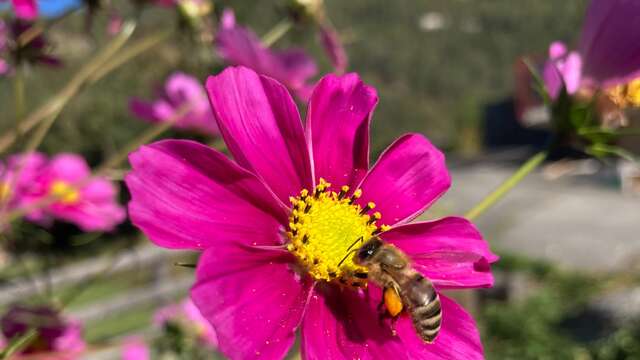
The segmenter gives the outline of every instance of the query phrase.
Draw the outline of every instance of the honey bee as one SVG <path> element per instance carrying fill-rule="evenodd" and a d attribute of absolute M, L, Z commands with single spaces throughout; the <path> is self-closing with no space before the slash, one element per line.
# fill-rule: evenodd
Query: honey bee
<path fill-rule="evenodd" d="M 381 303 L 392 318 L 396 319 L 405 308 L 412 319 L 415 330 L 422 340 L 427 343 L 433 343 L 440 330 L 442 317 L 439 297 L 431 281 L 426 278 L 412 267 L 410 260 L 402 251 L 374 236 L 357 249 L 353 261 L 357 264 L 367 268 L 369 279 L 384 289 L 383 296 Z"/>

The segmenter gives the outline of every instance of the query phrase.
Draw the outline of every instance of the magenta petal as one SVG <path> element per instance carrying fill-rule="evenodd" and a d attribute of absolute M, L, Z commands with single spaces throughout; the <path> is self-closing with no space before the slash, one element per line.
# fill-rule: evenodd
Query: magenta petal
<path fill-rule="evenodd" d="M 309 104 L 307 119 L 308 140 L 313 154 L 316 182 L 322 177 L 339 189 L 342 185 L 356 186 L 368 170 L 369 156 L 369 126 L 372 113 L 377 103 L 378 99 L 375 89 L 363 83 L 355 73 L 343 76 L 328 75 L 321 79 L 315 88 Z"/>
<path fill-rule="evenodd" d="M 312 295 L 303 322 L 301 337 L 301 344 L 302 358 L 306 360 L 322 360 L 327 359 L 340 360 L 362 359 L 360 360 L 412 359 L 405 356 L 402 345 L 397 337 L 393 337 L 388 325 L 380 323 L 375 303 L 381 298 L 374 298 L 362 292 L 328 286 L 320 289 Z"/>
<path fill-rule="evenodd" d="M 448 217 L 439 220 L 413 223 L 395 227 L 382 234 L 384 240 L 394 244 L 412 258 L 415 267 L 440 288 L 454 288 L 489 287 L 493 285 L 493 278 L 489 264 L 499 260 L 497 256 L 490 251 L 488 244 L 482 237 L 474 225 L 466 219 L 458 217 Z"/>
<path fill-rule="evenodd" d="M 294 342 L 295 336 L 294 332 L 300 323 L 309 295 L 310 284 L 303 284 L 297 279 L 288 264 L 292 259 L 286 251 L 261 250 L 254 248 L 226 243 L 207 250 L 199 260 L 196 283 L 191 291 L 191 297 L 203 316 L 214 326 L 218 341 L 220 351 L 231 359 L 282 359 Z"/>
<path fill-rule="evenodd" d="M 133 169 L 125 179 L 132 196 L 129 209 L 131 219 L 150 239 L 160 246 L 171 248 L 203 249 L 229 241 L 251 244 L 272 245 L 282 242 L 279 235 L 280 224 L 286 221 L 287 217 L 284 207 L 264 185 L 260 180 L 228 159 L 223 154 L 196 142 L 180 140 L 167 140 L 144 146 L 129 156 Z"/>
<path fill-rule="evenodd" d="M 209 77 L 206 85 L 218 124 L 227 146 L 239 164 L 254 172 L 263 179 L 283 202 L 288 203 L 288 197 L 297 195 L 302 189 L 311 187 L 311 167 L 301 122 L 295 103 L 284 86 L 272 79 L 257 75 L 254 71 L 242 67 L 228 68 L 218 75 Z"/>
<path fill-rule="evenodd" d="M 361 186 L 363 193 L 360 203 L 365 204 L 372 201 L 376 204 L 375 210 L 383 214 L 379 224 L 392 225 L 402 221 L 409 220 L 421 213 L 444 193 L 449 187 L 451 182 L 449 174 L 446 168 L 444 155 L 421 134 L 407 134 L 395 141 L 390 147 L 386 149 L 364 179 Z"/>
<path fill-rule="evenodd" d="M 621 84 L 640 76 L 640 2 L 635 0 L 592 0 L 587 12 L 580 41 L 580 51 L 584 60 L 584 76 L 606 86 Z"/>
<path fill-rule="evenodd" d="M 38 15 L 38 9 L 37 5 L 36 0 L 12 0 L 12 2 L 16 16 L 20 19 L 27 20 L 35 20 Z"/>
<path fill-rule="evenodd" d="M 483 350 L 478 329 L 472 317 L 461 307 L 452 300 L 440 293 L 440 298 L 442 309 L 442 323 L 440 333 L 433 344 L 425 344 L 417 335 L 410 318 L 406 316 L 401 316 L 396 328 L 398 335 L 402 340 L 404 346 L 411 359 L 420 360 L 450 360 L 454 359 L 479 360 L 484 359 Z"/>

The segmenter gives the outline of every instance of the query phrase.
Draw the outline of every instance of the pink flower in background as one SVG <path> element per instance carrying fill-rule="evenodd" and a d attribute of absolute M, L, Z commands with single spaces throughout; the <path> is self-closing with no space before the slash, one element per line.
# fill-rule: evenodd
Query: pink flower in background
<path fill-rule="evenodd" d="M 151 102 L 147 102 L 134 98 L 130 103 L 130 110 L 137 116 L 149 122 L 158 122 L 175 121 L 175 128 L 193 130 L 214 136 L 218 135 L 218 131 L 215 119 L 212 112 L 204 89 L 200 82 L 195 77 L 182 73 L 178 72 L 171 75 L 165 83 L 163 91 L 157 100 Z"/>
<path fill-rule="evenodd" d="M 580 86 L 597 87 L 610 87 L 627 83 L 640 76 L 640 2 L 633 0 L 592 0 L 587 11 L 580 38 L 578 52 L 569 52 L 561 42 L 554 42 L 550 48 L 550 59 L 545 66 L 544 79 L 551 96 L 558 93 L 563 81 L 566 85 L 567 91 L 571 94 L 576 92 Z"/>
<path fill-rule="evenodd" d="M 234 162 L 222 153 L 192 141 L 168 140 L 144 146 L 129 156 L 133 169 L 125 180 L 133 197 L 129 205 L 132 221 L 157 245 L 168 248 L 205 250 L 198 264 L 196 283 L 191 292 L 193 301 L 215 329 L 220 350 L 231 359 L 282 359 L 295 340 L 294 330 L 301 327 L 301 348 L 303 359 L 483 359 L 482 346 L 474 320 L 456 303 L 441 293 L 442 329 L 434 344 L 426 344 L 418 337 L 407 314 L 400 316 L 395 336 L 388 324 L 380 324 L 376 307 L 381 296 L 376 284 L 348 276 L 361 269 L 345 253 L 354 240 L 379 235 L 411 256 L 415 267 L 433 282 L 437 290 L 488 287 L 494 283 L 489 265 L 497 259 L 474 226 L 463 218 L 452 217 L 408 224 L 447 191 L 450 181 L 442 153 L 420 134 L 408 134 L 398 139 L 380 157 L 375 165 L 369 169 L 369 122 L 378 98 L 374 89 L 364 84 L 356 74 L 324 77 L 312 92 L 304 130 L 295 103 L 283 84 L 239 66 L 209 78 L 206 85 L 218 124 Z M 343 281 L 357 288 L 341 287 Z"/>
<path fill-rule="evenodd" d="M 123 344 L 122 360 L 150 360 L 151 358 L 150 350 L 148 346 L 143 339 L 136 337 L 125 340 L 124 345 Z"/>
<path fill-rule="evenodd" d="M 216 48 L 221 57 L 231 64 L 249 67 L 258 73 L 274 78 L 286 86 L 301 99 L 305 100 L 309 97 L 312 87 L 310 80 L 317 72 L 316 62 L 301 49 L 272 50 L 262 44 L 256 34 L 247 28 L 236 25 L 234 11 L 225 8 L 216 37 Z"/>
<path fill-rule="evenodd" d="M 109 231 L 124 220 L 126 216 L 124 208 L 117 203 L 117 189 L 114 184 L 103 178 L 90 178 L 91 172 L 83 158 L 74 154 L 59 154 L 51 159 L 46 165 L 41 166 L 29 187 L 20 194 L 23 205 L 40 201 L 45 197 L 56 196 L 58 200 L 40 209 L 35 209 L 26 215 L 26 219 L 41 223 L 48 223 L 54 218 L 74 223 L 84 231 Z"/>
<path fill-rule="evenodd" d="M 11 0 L 12 5 L 14 11 L 17 18 L 25 20 L 35 20 L 38 15 L 38 9 L 37 5 L 36 0 Z M 0 2 L 6 2 L 6 0 L 0 0 Z"/>
<path fill-rule="evenodd" d="M 582 66 L 582 59 L 579 53 L 573 51 L 569 52 L 565 44 L 558 41 L 551 44 L 549 50 L 549 59 L 545 65 L 543 71 L 543 78 L 550 96 L 554 99 L 559 95 L 562 88 L 565 87 L 568 94 L 573 94 L 577 92 L 581 84 Z"/>
<path fill-rule="evenodd" d="M 218 344 L 215 331 L 211 325 L 202 315 L 199 310 L 189 298 L 178 304 L 173 304 L 160 309 L 154 315 L 154 325 L 161 327 L 168 323 L 174 323 L 179 324 L 191 331 L 206 345 L 215 350 Z"/>
<path fill-rule="evenodd" d="M 339 35 L 335 29 L 327 25 L 319 25 L 320 29 L 319 28 L 320 41 L 326 53 L 335 69 L 335 72 L 340 75 L 345 72 L 348 62 L 348 57 L 340 39 Z"/>
<path fill-rule="evenodd" d="M 27 348 L 23 350 L 22 354 L 45 354 L 44 359 L 68 360 L 79 359 L 81 354 L 86 348 L 86 344 L 82 336 L 82 327 L 80 323 L 63 317 L 59 311 L 47 306 L 39 306 L 13 305 L 0 320 L 0 326 L 5 339 L 11 339 L 25 333 L 31 328 L 35 328 L 38 332 L 38 336 Z"/>
<path fill-rule="evenodd" d="M 46 156 L 40 153 L 30 153 L 32 154 L 15 155 L 8 157 L 5 164 L 0 163 L 0 201 L 6 209 L 14 209 L 18 207 L 25 206 L 36 200 L 30 195 L 34 190 L 41 172 L 47 161 Z"/>
<path fill-rule="evenodd" d="M 43 34 L 41 34 L 36 36 L 25 45 L 17 49 L 12 49 L 17 62 L 28 62 L 34 64 L 41 64 L 53 67 L 61 66 L 61 61 L 56 57 L 50 54 L 50 50 L 51 46 Z M 20 36 L 34 26 L 33 23 L 20 20 L 14 20 L 10 27 L 10 36 L 16 44 Z"/>

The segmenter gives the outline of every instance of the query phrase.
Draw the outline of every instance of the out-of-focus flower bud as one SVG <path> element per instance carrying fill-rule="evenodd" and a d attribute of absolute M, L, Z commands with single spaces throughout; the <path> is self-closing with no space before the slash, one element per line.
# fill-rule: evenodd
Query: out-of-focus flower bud
<path fill-rule="evenodd" d="M 325 14 L 324 1 L 322 0 L 288 0 L 287 7 L 292 17 L 296 21 L 313 21 L 321 23 L 324 21 Z"/>

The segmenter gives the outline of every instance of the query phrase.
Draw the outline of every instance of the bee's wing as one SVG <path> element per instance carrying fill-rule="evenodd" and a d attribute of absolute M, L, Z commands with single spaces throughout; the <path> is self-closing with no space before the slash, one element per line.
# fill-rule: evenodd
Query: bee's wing
<path fill-rule="evenodd" d="M 442 251 L 436 251 L 432 252 L 415 254 L 411 254 L 410 256 L 414 261 L 425 260 L 436 260 L 448 262 L 474 262 L 479 260 L 483 257 L 475 253 L 460 251 L 451 250 L 451 251 L 444 250 Z"/>

